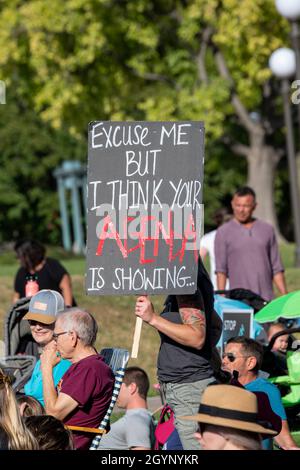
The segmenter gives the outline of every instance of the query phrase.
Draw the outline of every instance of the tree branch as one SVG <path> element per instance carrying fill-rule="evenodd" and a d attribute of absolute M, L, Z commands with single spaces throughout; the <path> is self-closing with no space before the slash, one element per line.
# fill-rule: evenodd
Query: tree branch
<path fill-rule="evenodd" d="M 221 76 L 229 82 L 232 88 L 232 95 L 231 100 L 237 114 L 240 120 L 246 129 L 250 132 L 256 133 L 259 132 L 263 132 L 262 127 L 252 122 L 251 118 L 250 118 L 249 114 L 239 98 L 235 90 L 234 83 L 232 77 L 229 72 L 224 58 L 222 53 L 218 49 L 215 54 L 215 58 L 217 67 Z"/>
<path fill-rule="evenodd" d="M 235 142 L 227 135 L 221 139 L 223 143 L 233 151 L 236 155 L 241 156 L 248 157 L 250 153 L 250 147 L 245 145 L 238 142 Z"/>
<path fill-rule="evenodd" d="M 150 81 L 159 81 L 171 83 L 173 84 L 173 83 L 169 78 L 159 74 L 149 72 L 141 73 L 132 68 L 130 68 L 130 69 L 134 75 L 142 79 Z"/>
<path fill-rule="evenodd" d="M 250 149 L 248 146 L 238 143 L 230 145 L 231 150 L 237 155 L 247 157 L 250 155 Z"/>
<path fill-rule="evenodd" d="M 211 27 L 207 26 L 203 31 L 201 44 L 199 52 L 196 57 L 196 61 L 198 70 L 198 74 L 200 78 L 201 81 L 206 84 L 208 83 L 208 77 L 205 62 L 206 53 L 208 45 L 209 42 L 213 31 Z"/>

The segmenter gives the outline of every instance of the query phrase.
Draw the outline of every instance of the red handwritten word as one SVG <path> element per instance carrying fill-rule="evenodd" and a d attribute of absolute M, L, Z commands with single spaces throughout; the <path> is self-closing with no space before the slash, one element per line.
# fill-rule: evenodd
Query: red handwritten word
<path fill-rule="evenodd" d="M 142 264 L 153 263 L 159 252 L 159 246 L 163 239 L 169 248 L 168 258 L 169 262 L 174 261 L 177 257 L 182 263 L 186 250 L 186 246 L 188 241 L 193 243 L 193 249 L 195 260 L 198 261 L 198 251 L 196 241 L 197 237 L 196 235 L 194 218 L 192 214 L 189 215 L 186 226 L 183 232 L 183 236 L 176 234 L 176 239 L 181 239 L 181 246 L 174 254 L 174 242 L 175 236 L 173 228 L 173 213 L 170 209 L 168 213 L 168 229 L 166 230 L 162 222 L 154 216 L 146 215 L 139 218 L 140 231 L 129 233 L 128 232 L 128 223 L 134 221 L 135 217 L 126 217 L 124 221 L 124 233 L 128 233 L 127 238 L 122 242 L 120 235 L 116 229 L 109 215 L 104 218 L 103 225 L 96 252 L 97 257 L 103 254 L 104 245 L 107 239 L 114 239 L 124 259 L 132 252 L 136 250 L 140 250 L 139 261 Z M 146 259 L 146 242 L 153 242 L 153 257 Z M 149 222 L 153 222 L 155 227 L 153 236 L 147 236 L 147 227 Z M 134 247 L 128 248 L 128 238 L 138 238 L 138 242 Z"/>

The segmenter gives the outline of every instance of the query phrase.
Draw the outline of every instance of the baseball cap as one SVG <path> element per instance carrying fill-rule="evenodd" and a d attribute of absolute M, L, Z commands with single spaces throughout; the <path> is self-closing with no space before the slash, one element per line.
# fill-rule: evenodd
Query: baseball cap
<path fill-rule="evenodd" d="M 55 322 L 57 314 L 65 308 L 64 300 L 62 296 L 59 292 L 52 290 L 47 290 L 45 289 L 40 291 L 31 298 L 29 305 L 28 312 L 23 318 L 25 320 L 34 320 L 46 324 L 51 324 Z"/>

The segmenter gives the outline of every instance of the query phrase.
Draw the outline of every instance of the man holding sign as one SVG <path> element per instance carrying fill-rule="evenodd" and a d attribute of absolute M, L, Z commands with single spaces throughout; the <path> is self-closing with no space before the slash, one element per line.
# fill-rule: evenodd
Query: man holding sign
<path fill-rule="evenodd" d="M 198 424 L 177 419 L 184 414 L 194 413 L 198 411 L 201 396 L 207 385 L 215 380 L 210 362 L 211 356 L 211 322 L 213 314 L 213 289 L 207 273 L 200 259 L 198 266 L 198 278 L 197 282 L 198 288 L 195 294 L 187 295 L 172 295 L 167 297 L 164 310 L 160 316 L 155 313 L 152 304 L 147 296 L 141 296 L 137 298 L 135 314 L 159 332 L 161 339 L 161 343 L 158 358 L 158 377 L 162 388 L 165 394 L 167 402 L 175 412 L 175 422 L 184 450 L 200 450 L 199 444 L 193 436 Z"/>
<path fill-rule="evenodd" d="M 88 295 L 138 295 L 136 315 L 160 331 L 162 342 L 159 358 L 159 378 L 166 392 L 168 402 L 174 409 L 175 415 L 195 414 L 198 410 L 200 395 L 208 383 L 213 380 L 213 373 L 210 363 L 210 324 L 213 307 L 213 291 L 209 278 L 200 262 L 197 281 L 197 266 L 199 254 L 202 216 L 202 194 L 204 147 L 204 124 L 200 122 L 91 122 L 89 130 L 88 196 L 87 264 L 86 287 Z M 176 421 L 185 449 L 194 449 L 197 444 L 192 434 L 195 430 L 193 423 Z M 169 294 L 164 311 L 159 317 L 154 313 L 151 303 L 145 294 Z M 136 357 L 139 335 L 137 334 L 133 345 L 134 357 Z"/>

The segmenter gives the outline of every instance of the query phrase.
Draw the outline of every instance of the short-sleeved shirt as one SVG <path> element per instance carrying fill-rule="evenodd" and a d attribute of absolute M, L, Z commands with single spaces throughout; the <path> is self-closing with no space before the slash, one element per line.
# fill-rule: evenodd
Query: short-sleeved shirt
<path fill-rule="evenodd" d="M 59 285 L 63 277 L 67 272 L 65 268 L 56 260 L 51 258 L 46 258 L 46 261 L 44 265 L 41 270 L 35 272 L 35 274 L 40 290 L 45 289 L 49 289 L 57 291 L 61 293 Z M 16 275 L 14 285 L 15 291 L 20 295 L 20 299 L 21 298 L 25 297 L 25 287 L 29 273 L 24 267 L 20 267 Z"/>
<path fill-rule="evenodd" d="M 111 401 L 114 384 L 114 376 L 111 369 L 104 363 L 103 359 L 98 353 L 87 357 L 73 364 L 64 375 L 58 387 L 59 393 L 65 393 L 75 400 L 79 405 L 63 420 L 65 424 L 70 425 L 89 427 L 98 427 L 101 421 L 104 417 Z M 94 434 L 77 432 L 73 432 L 75 449 L 88 450 Z"/>
<path fill-rule="evenodd" d="M 286 413 L 283 406 L 280 393 L 276 385 L 272 384 L 265 379 L 261 378 L 258 378 L 253 381 L 243 386 L 248 390 L 252 392 L 264 392 L 268 396 L 271 408 L 272 408 L 273 412 L 277 414 L 283 420 L 287 419 Z M 266 450 L 272 450 L 272 439 L 263 439 L 263 448 Z"/>
<path fill-rule="evenodd" d="M 216 272 L 221 272 L 226 274 L 229 279 L 231 289 L 240 288 L 248 289 L 264 298 L 266 300 L 270 300 L 274 297 L 272 280 L 275 274 L 284 271 L 281 261 L 273 227 L 269 224 L 263 221 L 256 219 L 249 229 L 234 219 L 218 228 L 215 243 Z"/>
<path fill-rule="evenodd" d="M 35 397 L 44 407 L 43 387 L 41 367 L 41 362 L 42 361 L 38 360 L 35 366 L 31 377 L 29 381 L 25 384 L 24 389 L 25 394 Z M 53 374 L 54 386 L 56 387 L 61 379 L 65 373 L 69 368 L 71 366 L 71 362 L 63 358 L 53 369 Z"/>
<path fill-rule="evenodd" d="M 269 399 L 272 410 L 282 419 L 285 420 L 287 419 L 285 411 L 281 400 L 281 396 L 279 391 L 277 387 L 273 384 L 262 378 L 258 378 L 253 381 L 245 385 L 246 389 L 252 392 L 257 391 L 263 392 L 267 394 Z"/>
<path fill-rule="evenodd" d="M 142 447 L 147 449 L 151 449 L 151 428 L 152 418 L 150 412 L 146 409 L 138 408 L 140 409 L 133 409 L 127 410 L 124 416 L 110 426 L 111 428 L 108 434 L 104 434 L 100 442 L 100 450 L 128 450 L 134 447 Z"/>
<path fill-rule="evenodd" d="M 202 236 L 200 240 L 200 248 L 203 248 L 208 252 L 210 264 L 210 278 L 212 282 L 215 291 L 216 289 L 217 291 L 216 267 L 215 258 L 215 248 L 214 250 L 215 240 L 217 230 L 213 230 L 213 231 L 207 233 Z M 229 281 L 227 278 L 225 289 L 228 290 L 229 288 Z"/>

